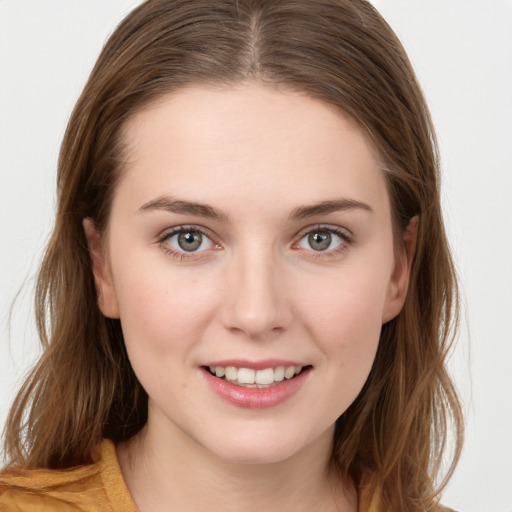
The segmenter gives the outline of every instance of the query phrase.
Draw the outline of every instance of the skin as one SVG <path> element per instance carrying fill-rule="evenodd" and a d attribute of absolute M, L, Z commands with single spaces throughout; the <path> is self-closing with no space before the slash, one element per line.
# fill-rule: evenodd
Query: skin
<path fill-rule="evenodd" d="M 356 398 L 368 376 L 377 350 L 381 325 L 397 315 L 403 305 L 414 247 L 414 226 L 410 227 L 399 248 L 394 246 L 389 198 L 377 153 L 356 123 L 334 107 L 296 92 L 285 91 L 247 82 L 235 88 L 192 87 L 167 95 L 132 117 L 124 128 L 128 152 L 120 183 L 115 191 L 108 229 L 101 237 L 90 218 L 83 221 L 91 251 L 100 307 L 105 316 L 121 319 L 128 354 L 136 374 L 149 395 L 148 424 L 134 440 L 118 446 L 120 464 L 128 486 L 141 512 L 164 510 L 329 510 L 356 511 L 356 491 L 349 486 L 334 485 L 328 468 L 335 421 Z M 241 408 L 219 397 L 206 384 L 201 367 L 209 361 L 237 358 L 255 361 L 272 358 L 297 361 L 313 366 L 300 390 L 279 405 L 264 409 Z M 203 230 L 208 236 L 198 251 L 184 252 L 169 231 L 180 226 Z M 211 218 L 203 212 L 177 213 L 161 207 L 163 198 L 205 204 L 220 212 L 219 218 Z M 357 206 L 303 216 L 292 215 L 299 209 L 325 201 L 357 201 Z M 312 246 L 308 235 L 320 231 L 341 230 L 341 236 L 331 233 L 331 244 L 325 251 Z"/>

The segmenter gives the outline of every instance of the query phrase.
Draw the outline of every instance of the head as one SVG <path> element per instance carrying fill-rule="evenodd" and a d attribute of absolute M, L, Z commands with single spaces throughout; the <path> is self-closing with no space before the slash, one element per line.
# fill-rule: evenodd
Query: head
<path fill-rule="evenodd" d="M 150 0 L 133 11 L 120 25 L 105 46 L 70 119 L 60 155 L 58 179 L 59 201 L 55 229 L 42 267 L 38 291 L 39 328 L 47 351 L 21 396 L 10 422 L 14 426 L 32 395 L 40 398 L 32 409 L 32 421 L 40 425 L 31 439 L 31 464 L 61 466 L 88 460 L 101 436 L 123 441 L 138 432 L 146 423 L 148 397 L 130 365 L 118 314 L 107 309 L 90 248 L 93 231 L 102 249 L 107 247 L 112 213 L 132 158 L 134 125 L 152 109 L 191 90 L 223 94 L 249 87 L 269 91 L 269 102 L 278 95 L 304 98 L 359 130 L 378 167 L 387 193 L 393 254 L 406 263 L 406 283 L 396 307 L 383 319 L 368 377 L 335 422 L 332 464 L 348 479 L 358 481 L 372 474 L 368 484 L 382 489 L 381 500 L 398 508 L 408 496 L 431 501 L 435 495 L 433 481 L 442 451 L 447 420 L 452 414 L 460 430 L 460 407 L 444 366 L 456 304 L 456 284 L 440 211 L 438 164 L 434 133 L 422 94 L 403 48 L 387 24 L 366 0 L 264 1 Z M 55 420 L 51 402 L 70 404 Z M 45 395 L 45 389 L 60 390 Z"/>

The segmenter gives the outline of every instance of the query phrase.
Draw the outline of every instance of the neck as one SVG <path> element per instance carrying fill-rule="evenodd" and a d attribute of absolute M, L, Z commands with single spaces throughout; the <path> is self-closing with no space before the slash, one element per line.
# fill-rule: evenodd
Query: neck
<path fill-rule="evenodd" d="M 243 510 L 247 512 L 301 511 L 321 510 L 325 512 L 355 512 L 357 508 L 357 496 L 355 490 L 343 484 L 329 471 L 333 431 L 327 431 L 310 445 L 285 460 L 266 464 L 245 464 L 222 459 L 209 452 L 178 429 L 171 435 L 164 435 L 150 423 L 133 439 L 118 446 L 119 462 L 128 487 L 140 512 L 157 512 L 164 510 L 223 512 Z"/>

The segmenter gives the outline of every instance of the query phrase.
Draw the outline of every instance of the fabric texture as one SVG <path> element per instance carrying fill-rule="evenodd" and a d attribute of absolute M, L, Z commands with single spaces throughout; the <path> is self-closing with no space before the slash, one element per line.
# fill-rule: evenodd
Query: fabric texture
<path fill-rule="evenodd" d="M 5 474 L 0 475 L 0 512 L 138 512 L 137 508 L 124 481 L 117 458 L 114 443 L 109 440 L 104 440 L 100 446 L 100 457 L 94 464 L 65 470 L 30 469 L 30 470 L 15 469 Z"/>

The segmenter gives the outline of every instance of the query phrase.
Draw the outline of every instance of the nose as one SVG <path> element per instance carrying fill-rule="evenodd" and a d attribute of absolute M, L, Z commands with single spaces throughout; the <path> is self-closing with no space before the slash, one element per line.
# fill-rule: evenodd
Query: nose
<path fill-rule="evenodd" d="M 286 282 L 286 273 L 270 250 L 265 251 L 261 249 L 251 254 L 243 254 L 233 258 L 230 262 L 225 282 L 225 290 L 222 313 L 222 320 L 225 328 L 236 334 L 241 334 L 251 339 L 265 339 L 272 337 L 288 328 L 292 319 L 292 310 Z"/>

